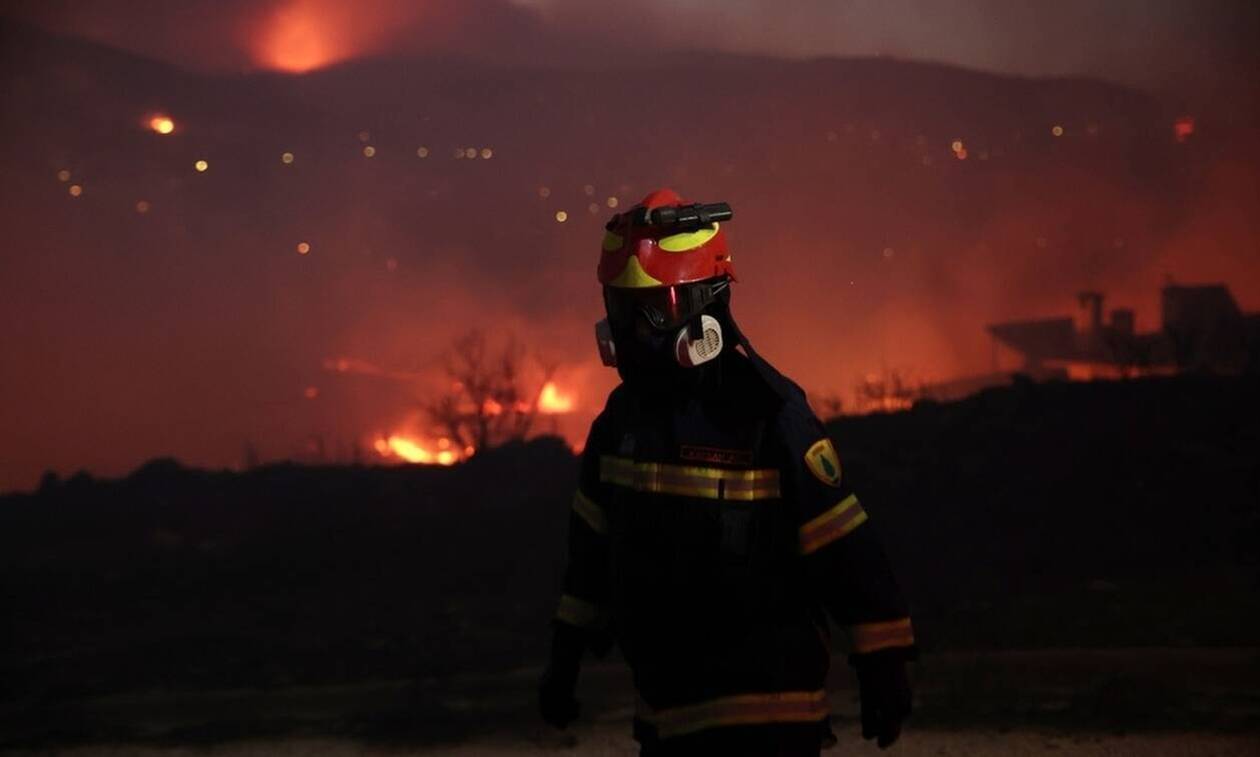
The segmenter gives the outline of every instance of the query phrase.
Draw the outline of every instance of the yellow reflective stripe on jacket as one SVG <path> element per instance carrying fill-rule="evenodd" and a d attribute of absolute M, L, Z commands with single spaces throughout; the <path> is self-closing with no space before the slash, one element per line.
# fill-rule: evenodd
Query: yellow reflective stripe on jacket
<path fill-rule="evenodd" d="M 598 628 L 603 626 L 604 618 L 602 610 L 599 606 L 568 594 L 562 594 L 559 601 L 556 614 L 556 619 L 580 628 Z"/>
<path fill-rule="evenodd" d="M 772 499 L 780 497 L 779 472 L 775 469 L 730 470 L 726 469 L 656 463 L 639 463 L 629 459 L 604 455 L 600 459 L 600 481 L 641 491 L 713 499 L 744 500 Z"/>
<path fill-rule="evenodd" d="M 850 494 L 834 507 L 814 518 L 800 528 L 800 550 L 802 554 L 809 554 L 846 535 L 868 519 L 855 494 Z"/>
<path fill-rule="evenodd" d="M 721 726 L 778 722 L 810 722 L 828 718 L 829 711 L 825 690 L 811 691 L 795 691 L 737 695 L 717 698 L 690 705 L 658 710 L 653 709 L 640 699 L 637 715 L 640 720 L 655 728 L 658 738 L 667 738 Z"/>
<path fill-rule="evenodd" d="M 870 652 L 889 647 L 910 646 L 914 644 L 914 638 L 910 618 L 906 617 L 894 620 L 878 622 L 856 624 L 850 627 L 855 651 L 861 653 Z"/>
<path fill-rule="evenodd" d="M 601 507 L 582 493 L 580 489 L 575 493 L 572 505 L 572 509 L 587 523 L 594 532 L 601 534 L 607 534 L 607 519 Z"/>

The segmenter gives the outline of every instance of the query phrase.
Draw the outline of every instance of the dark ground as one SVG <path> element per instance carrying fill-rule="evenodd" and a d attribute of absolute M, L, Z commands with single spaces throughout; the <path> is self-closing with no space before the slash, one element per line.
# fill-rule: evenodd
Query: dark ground
<path fill-rule="evenodd" d="M 575 459 L 558 440 L 544 439 L 487 454 L 452 469 L 270 466 L 241 474 L 195 471 L 158 459 L 120 481 L 48 480 L 37 494 L 0 497 L 0 747 L 114 742 L 217 743 L 257 737 L 334 737 L 381 745 L 419 745 L 530 732 L 533 690 L 557 591 Z M 844 463 L 912 598 L 922 648 L 915 722 L 925 727 L 1260 733 L 1260 380 L 1187 377 L 1097 384 L 1019 384 L 946 405 L 924 404 L 900 414 L 846 418 L 829 424 Z M 600 722 L 625 720 L 632 694 L 620 666 L 604 664 L 582 681 L 589 714 Z M 832 703 L 841 719 L 853 709 L 847 670 L 837 669 Z"/>

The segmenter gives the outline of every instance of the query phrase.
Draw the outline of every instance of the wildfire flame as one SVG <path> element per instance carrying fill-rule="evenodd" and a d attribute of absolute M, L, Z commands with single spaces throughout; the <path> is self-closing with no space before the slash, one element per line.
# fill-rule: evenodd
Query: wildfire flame
<path fill-rule="evenodd" d="M 425 434 L 417 434 L 405 430 L 386 435 L 382 434 L 372 439 L 371 446 L 384 459 L 419 464 L 450 466 L 472 457 L 478 450 L 473 446 L 458 446 L 464 443 L 445 437 L 435 439 Z M 480 406 L 463 399 L 456 409 L 461 413 L 468 413 L 485 418 L 494 418 L 510 412 L 522 414 L 559 415 L 575 412 L 577 404 L 576 393 L 562 391 L 554 381 L 546 381 L 539 390 L 534 402 L 516 400 L 510 404 L 491 398 L 485 398 Z M 323 368 L 327 371 L 340 374 L 355 374 L 379 377 L 411 383 L 423 379 L 424 373 L 388 370 L 364 361 L 346 357 L 324 359 Z M 454 381 L 449 386 L 452 393 L 459 394 L 463 388 L 462 382 Z M 307 397 L 314 397 L 309 389 Z M 408 423 L 401 428 L 412 428 Z"/>
<path fill-rule="evenodd" d="M 565 414 L 573 411 L 575 404 L 575 400 L 572 394 L 563 394 L 553 382 L 547 382 L 541 389 L 538 397 L 536 409 L 540 414 Z M 481 407 L 482 416 L 497 417 L 506 411 L 504 404 L 492 398 L 486 398 Z M 527 402 L 518 401 L 511 406 L 513 412 L 526 414 L 535 409 Z"/>
<path fill-rule="evenodd" d="M 575 398 L 572 393 L 562 394 L 554 382 L 548 382 L 543 386 L 538 399 L 538 409 L 541 414 L 565 414 L 573 411 L 575 404 Z"/>
<path fill-rule="evenodd" d="M 263 37 L 260 56 L 269 67 L 292 73 L 303 73 L 325 66 L 339 58 L 333 47 L 325 19 L 308 3 L 294 3 L 277 11 L 275 18 Z"/>
<path fill-rule="evenodd" d="M 276 9 L 258 30 L 251 45 L 255 62 L 262 67 L 290 73 L 305 73 L 379 50 L 401 29 L 416 30 L 421 20 L 432 20 L 429 4 L 392 2 L 388 0 L 359 0 L 355 2 L 340 0 L 287 0 Z"/>
<path fill-rule="evenodd" d="M 388 437 L 379 437 L 374 443 L 374 447 L 381 456 L 388 458 L 398 458 L 411 463 L 423 464 L 452 465 L 469 456 L 475 451 L 472 447 L 466 447 L 462 452 L 453 448 L 450 440 L 445 438 L 440 439 L 437 445 L 438 449 L 434 451 L 415 438 L 394 433 Z"/>

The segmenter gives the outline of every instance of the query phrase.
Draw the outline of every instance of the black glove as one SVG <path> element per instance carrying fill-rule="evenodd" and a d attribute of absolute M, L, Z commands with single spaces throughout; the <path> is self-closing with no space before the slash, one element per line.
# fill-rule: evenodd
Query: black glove
<path fill-rule="evenodd" d="M 544 721 L 556 728 L 563 729 L 579 716 L 580 706 L 574 695 L 583 650 L 586 643 L 585 636 L 581 630 L 557 621 L 553 636 L 550 660 L 539 685 L 539 712 Z"/>
<path fill-rule="evenodd" d="M 900 734 L 902 721 L 911 714 L 912 695 L 905 660 L 914 658 L 914 649 L 892 648 L 869 653 L 850 655 L 850 662 L 857 671 L 861 704 L 862 735 L 864 739 L 877 739 L 878 746 L 883 749 L 893 744 Z"/>

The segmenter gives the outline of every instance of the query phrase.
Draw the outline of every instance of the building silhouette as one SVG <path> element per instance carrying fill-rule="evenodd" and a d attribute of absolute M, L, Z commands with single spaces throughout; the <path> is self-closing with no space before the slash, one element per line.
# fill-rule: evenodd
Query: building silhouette
<path fill-rule="evenodd" d="M 1087 379 L 1175 373 L 1188 371 L 1233 374 L 1260 370 L 1260 313 L 1243 313 L 1225 284 L 1189 286 L 1169 284 L 1161 290 L 1161 329 L 1149 332 L 1137 332 L 1132 309 L 1113 309 L 1104 321 L 1104 294 L 1092 291 L 1078 293 L 1077 315 L 991 324 L 987 329 L 994 339 L 1023 356 L 1021 371 L 1035 378 Z"/>

